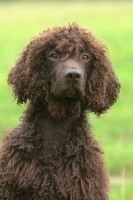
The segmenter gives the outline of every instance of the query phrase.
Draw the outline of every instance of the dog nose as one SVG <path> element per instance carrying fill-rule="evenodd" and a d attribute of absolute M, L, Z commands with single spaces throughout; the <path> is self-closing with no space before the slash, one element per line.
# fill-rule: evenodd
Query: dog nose
<path fill-rule="evenodd" d="M 74 68 L 66 70 L 65 75 L 65 79 L 67 79 L 67 80 L 72 82 L 77 81 L 79 81 L 81 77 L 81 72 L 77 69 L 72 69 Z"/>

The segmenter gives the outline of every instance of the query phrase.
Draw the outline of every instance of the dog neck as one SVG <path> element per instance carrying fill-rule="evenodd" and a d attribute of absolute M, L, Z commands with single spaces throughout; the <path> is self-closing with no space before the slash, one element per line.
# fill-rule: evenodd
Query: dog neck
<path fill-rule="evenodd" d="M 74 152 L 78 149 L 77 145 L 79 144 L 78 141 L 85 142 L 89 131 L 86 115 L 84 114 L 81 115 L 75 119 L 69 118 L 71 119 L 57 119 L 57 120 L 52 117 L 46 109 L 41 111 L 37 109 L 38 108 L 30 104 L 25 112 L 25 114 L 23 118 L 23 125 L 25 136 L 24 136 L 26 141 L 31 143 L 31 139 L 34 144 L 34 145 L 37 152 L 36 154 L 40 156 L 43 163 L 45 159 L 45 157 L 49 157 L 50 160 L 56 160 L 56 158 L 60 153 L 69 154 L 73 153 Z M 71 144 L 74 148 L 67 149 Z M 31 129 L 30 132 L 30 136 L 29 133 L 29 129 Z M 68 150 L 71 150 L 72 152 L 68 152 Z M 28 131 L 27 129 L 28 126 Z"/>
<path fill-rule="evenodd" d="M 67 137 L 68 131 L 69 133 L 73 123 L 71 120 L 56 120 L 49 115 L 50 114 L 46 112 L 44 113 L 40 116 L 38 117 L 37 122 L 38 126 L 39 126 L 44 137 L 45 138 L 50 139 L 56 141 L 60 141 Z"/>
<path fill-rule="evenodd" d="M 72 117 L 65 119 L 56 119 L 52 117 L 46 109 L 47 108 L 42 107 L 41 109 L 37 109 L 37 107 L 31 104 L 29 104 L 27 110 L 24 112 L 23 123 L 29 123 L 36 127 L 41 133 L 43 138 L 49 140 L 53 141 L 52 140 L 56 142 L 56 141 L 60 141 L 61 143 L 61 139 L 63 142 L 66 137 L 67 139 L 68 134 L 73 132 L 72 130 L 75 125 L 76 124 L 77 124 L 76 127 L 79 127 L 79 121 L 81 121 L 84 116 L 78 116 L 78 117 L 73 119 Z"/>

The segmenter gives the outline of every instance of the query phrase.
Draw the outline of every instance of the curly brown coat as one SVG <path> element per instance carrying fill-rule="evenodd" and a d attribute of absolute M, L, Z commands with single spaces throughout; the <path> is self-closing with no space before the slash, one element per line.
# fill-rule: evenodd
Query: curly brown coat
<path fill-rule="evenodd" d="M 101 154 L 103 153 L 98 143 L 94 138 L 86 117 L 86 111 L 94 112 L 95 114 L 99 115 L 107 111 L 115 102 L 118 97 L 120 86 L 119 82 L 113 70 L 108 56 L 106 47 L 89 32 L 87 30 L 80 28 L 75 23 L 66 27 L 58 27 L 46 30 L 32 40 L 26 47 L 21 54 L 15 65 L 10 71 L 8 77 L 8 83 L 13 86 L 13 92 L 18 104 L 29 102 L 28 108 L 24 113 L 21 124 L 6 133 L 3 140 L 0 151 L 0 199 L 3 200 L 108 200 L 108 177 L 104 166 L 104 162 Z"/>

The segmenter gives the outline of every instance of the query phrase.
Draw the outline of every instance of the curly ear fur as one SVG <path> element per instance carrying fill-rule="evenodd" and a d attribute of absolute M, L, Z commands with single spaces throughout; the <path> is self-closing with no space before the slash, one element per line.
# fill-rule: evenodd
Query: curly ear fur
<path fill-rule="evenodd" d="M 109 107 L 113 105 L 118 97 L 120 89 L 120 84 L 115 74 L 110 61 L 107 54 L 107 50 L 105 46 L 101 43 L 95 39 L 94 42 L 91 43 L 92 55 L 91 67 L 90 71 L 88 75 L 87 90 L 87 97 L 86 95 L 87 101 L 88 109 L 98 115 L 104 113 Z"/>
<path fill-rule="evenodd" d="M 7 78 L 8 84 L 14 85 L 13 86 L 13 93 L 16 99 L 17 98 L 18 100 L 18 104 L 21 103 L 25 102 L 26 104 L 27 97 L 25 89 L 26 75 L 26 69 L 25 64 L 27 55 L 27 51 L 29 50 L 25 50 L 25 52 L 24 50 L 20 57 L 17 61 L 15 66 L 11 68 L 8 75 L 8 80 Z"/>
<path fill-rule="evenodd" d="M 18 104 L 26 103 L 28 98 L 31 102 L 36 102 L 39 98 L 40 102 L 42 97 L 44 101 L 44 96 L 46 96 L 47 87 L 48 83 L 47 76 L 47 72 L 44 66 L 45 64 L 44 58 L 42 59 L 39 54 L 38 59 L 37 58 L 37 54 L 41 53 L 40 52 L 37 48 L 39 48 L 39 43 L 37 47 L 32 40 L 32 42 L 28 45 L 27 45 L 23 52 L 21 53 L 20 57 L 16 62 L 15 66 L 10 69 L 7 80 L 9 85 L 10 83 L 13 87 L 13 92 Z M 32 49 L 35 48 L 36 46 L 36 49 Z"/>

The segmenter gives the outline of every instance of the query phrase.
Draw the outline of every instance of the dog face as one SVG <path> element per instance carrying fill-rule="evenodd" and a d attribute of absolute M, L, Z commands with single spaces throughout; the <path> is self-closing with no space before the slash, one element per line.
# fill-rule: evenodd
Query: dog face
<path fill-rule="evenodd" d="M 79 116 L 82 110 L 88 110 L 93 112 L 98 115 L 105 112 L 111 105 L 113 105 L 117 98 L 120 90 L 120 84 L 115 74 L 108 56 L 106 47 L 89 32 L 87 30 L 79 28 L 75 23 L 66 27 L 57 27 L 51 30 L 47 30 L 43 32 L 29 43 L 21 54 L 14 67 L 10 71 L 8 77 L 8 83 L 12 85 L 14 94 L 17 99 L 18 104 L 24 103 L 28 100 L 33 104 L 44 105 L 51 114 L 54 111 L 53 117 L 57 118 L 57 116 L 71 116 L 69 115 Z"/>
<path fill-rule="evenodd" d="M 78 55 L 78 56 L 73 53 L 70 57 L 66 58 L 65 59 L 66 55 L 62 53 L 58 53 L 55 51 L 50 51 L 49 55 L 48 56 L 48 60 L 50 68 L 52 68 L 50 71 L 50 90 L 56 99 L 57 98 L 63 99 L 64 98 L 81 100 L 85 95 L 86 93 L 85 89 L 87 78 L 86 70 L 90 62 L 90 57 L 88 52 L 83 52 Z"/>

